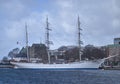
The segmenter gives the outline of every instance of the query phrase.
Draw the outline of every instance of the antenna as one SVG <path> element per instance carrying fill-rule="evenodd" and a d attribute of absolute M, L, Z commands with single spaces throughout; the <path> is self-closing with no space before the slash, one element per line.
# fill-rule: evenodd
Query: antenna
<path fill-rule="evenodd" d="M 48 16 L 46 19 L 46 43 L 48 55 L 48 60 L 50 65 L 50 53 L 49 55 L 50 44 L 52 43 L 49 38 L 49 31 L 51 31 L 51 29 L 49 27 Z"/>
<path fill-rule="evenodd" d="M 81 32 L 79 32 L 83 29 L 80 28 L 80 24 L 79 15 L 78 18 L 78 42 L 79 54 L 79 59 L 81 62 L 81 53 L 82 55 L 81 50 L 81 43 L 82 45 L 81 36 Z"/>
<path fill-rule="evenodd" d="M 30 62 L 30 59 L 28 53 L 29 55 L 28 50 L 28 36 L 27 27 L 27 23 L 25 23 L 26 36 L 26 43 L 27 55 L 28 62 Z"/>
<path fill-rule="evenodd" d="M 42 41 L 40 36 L 40 44 L 42 44 Z"/>

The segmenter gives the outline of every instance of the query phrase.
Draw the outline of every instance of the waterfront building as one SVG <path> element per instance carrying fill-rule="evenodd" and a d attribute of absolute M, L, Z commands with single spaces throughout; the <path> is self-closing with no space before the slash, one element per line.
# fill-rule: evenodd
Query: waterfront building
<path fill-rule="evenodd" d="M 109 64 L 114 63 L 113 65 L 116 64 L 116 65 L 120 65 L 120 38 L 114 38 L 114 44 L 109 45 L 107 46 L 108 52 L 108 56 L 114 56 L 116 57 L 113 57 L 108 60 Z M 117 56 L 115 56 L 115 55 L 116 55 Z"/>
<path fill-rule="evenodd" d="M 60 51 L 57 49 L 53 50 L 50 50 L 50 59 L 51 63 L 63 63 L 64 61 L 64 51 Z"/>
<path fill-rule="evenodd" d="M 36 60 L 40 62 L 44 62 L 43 63 L 47 62 L 48 59 L 47 56 L 46 46 L 43 44 L 33 44 L 32 46 L 28 48 L 29 52 L 30 60 L 32 61 L 36 61 Z"/>
<path fill-rule="evenodd" d="M 120 55 L 120 44 L 110 44 L 112 45 L 108 45 L 108 49 L 109 51 L 108 52 L 110 56 L 116 55 Z"/>
<path fill-rule="evenodd" d="M 120 38 L 114 38 L 114 44 L 108 45 L 108 55 L 112 56 L 115 55 L 120 55 Z"/>
<path fill-rule="evenodd" d="M 116 44 L 120 45 L 120 38 L 114 38 L 114 44 Z"/>

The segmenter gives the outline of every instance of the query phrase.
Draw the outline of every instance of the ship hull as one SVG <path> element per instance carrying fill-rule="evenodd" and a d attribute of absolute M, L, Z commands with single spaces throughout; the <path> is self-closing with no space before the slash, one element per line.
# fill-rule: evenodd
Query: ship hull
<path fill-rule="evenodd" d="M 78 69 L 76 70 L 81 69 L 98 69 L 101 63 L 101 61 L 91 62 L 93 61 L 84 61 L 80 62 L 66 64 L 48 64 L 34 63 L 27 63 L 15 62 L 11 62 L 14 66 L 15 64 L 15 68 L 24 68 L 39 69 L 54 70 L 69 70 L 67 69 L 72 70 L 76 69 L 74 70 Z"/>

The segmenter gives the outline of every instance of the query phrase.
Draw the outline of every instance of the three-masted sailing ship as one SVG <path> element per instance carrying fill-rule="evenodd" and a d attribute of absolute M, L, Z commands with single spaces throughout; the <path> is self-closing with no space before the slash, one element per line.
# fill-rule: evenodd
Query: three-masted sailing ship
<path fill-rule="evenodd" d="M 47 45 L 45 46 L 47 46 L 48 58 L 49 63 L 48 64 L 38 63 L 34 63 L 30 62 L 30 57 L 28 55 L 28 37 L 27 30 L 27 26 L 25 27 L 26 29 L 26 41 L 27 55 L 28 62 L 10 62 L 14 65 L 15 65 L 16 68 L 29 68 L 44 69 L 54 69 L 61 70 L 59 69 L 65 70 L 63 69 L 72 70 L 76 69 L 74 70 L 79 69 L 98 69 L 101 64 L 104 60 L 89 61 L 85 61 L 81 60 L 81 31 L 80 24 L 79 15 L 78 17 L 78 41 L 79 55 L 79 60 L 81 61 L 77 62 L 70 63 L 56 64 L 50 64 L 50 60 L 49 47 L 50 42 L 49 39 L 49 29 L 50 31 L 49 27 L 48 18 L 46 20 L 46 31 L 47 29 L 46 33 L 47 31 L 46 36 L 47 39 L 46 42 Z"/>

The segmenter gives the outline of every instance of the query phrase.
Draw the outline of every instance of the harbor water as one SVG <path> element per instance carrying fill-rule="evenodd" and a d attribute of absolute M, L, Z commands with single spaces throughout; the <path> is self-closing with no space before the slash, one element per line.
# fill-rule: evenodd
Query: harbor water
<path fill-rule="evenodd" d="M 64 70 L 49 70 L 51 71 L 47 70 L 47 71 L 36 69 L 0 69 L 0 84 L 120 84 L 120 79 L 119 81 L 120 75 L 120 71 L 116 70 L 70 70 L 72 71 Z"/>

